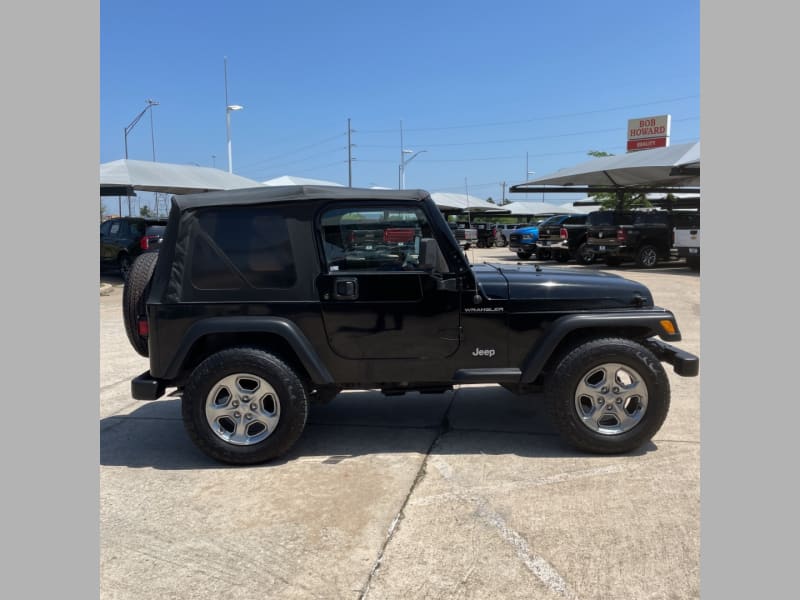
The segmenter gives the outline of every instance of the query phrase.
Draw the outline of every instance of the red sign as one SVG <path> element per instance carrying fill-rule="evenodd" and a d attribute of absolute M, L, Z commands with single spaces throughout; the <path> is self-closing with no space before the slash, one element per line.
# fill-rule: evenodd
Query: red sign
<path fill-rule="evenodd" d="M 627 143 L 627 150 L 630 151 L 642 150 L 660 147 L 667 147 L 667 138 L 650 138 L 652 139 L 629 140 Z"/>

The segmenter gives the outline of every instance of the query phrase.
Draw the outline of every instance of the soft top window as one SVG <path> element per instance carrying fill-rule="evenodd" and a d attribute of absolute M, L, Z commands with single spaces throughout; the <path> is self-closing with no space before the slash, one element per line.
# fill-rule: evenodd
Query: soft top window
<path fill-rule="evenodd" d="M 245 287 L 261 288 L 289 288 L 297 281 L 292 247 L 285 218 L 276 207 L 261 207 L 229 208 L 223 209 L 205 209 L 198 212 L 196 233 L 192 242 L 190 280 L 193 287 L 199 290 L 237 289 Z"/>

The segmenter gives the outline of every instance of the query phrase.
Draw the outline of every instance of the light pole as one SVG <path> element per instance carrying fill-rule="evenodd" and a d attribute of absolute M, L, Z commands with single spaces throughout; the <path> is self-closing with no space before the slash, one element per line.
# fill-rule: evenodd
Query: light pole
<path fill-rule="evenodd" d="M 227 105 L 226 108 L 227 139 L 228 165 L 228 172 L 232 174 L 232 147 L 231 136 L 230 113 L 233 111 L 241 110 L 244 106 L 236 105 Z"/>
<path fill-rule="evenodd" d="M 149 99 L 146 100 L 147 105 L 131 122 L 129 125 L 124 128 L 124 139 L 125 159 L 128 159 L 128 152 L 127 137 L 130 132 L 140 120 L 147 110 L 154 106 L 159 105 L 159 102 Z M 152 120 L 152 111 L 151 113 L 151 140 L 153 151 L 153 159 L 155 162 L 154 138 Z"/>
<path fill-rule="evenodd" d="M 418 155 L 427 151 L 423 150 L 415 152 L 409 149 L 405 149 L 403 141 L 403 130 L 402 119 L 400 122 L 400 152 L 399 175 L 399 189 L 404 189 L 405 185 L 405 166 Z M 405 157 L 411 155 L 407 158 Z"/>
<path fill-rule="evenodd" d="M 146 112 L 154 106 L 160 105 L 158 104 L 160 103 L 151 99 L 147 99 L 145 108 L 136 115 L 129 125 L 124 128 L 124 143 L 125 159 L 128 160 L 128 148 L 127 139 L 128 135 Z M 154 133 L 152 115 L 152 109 L 151 111 L 151 142 L 153 154 L 153 162 L 155 160 Z M 127 198 L 129 213 L 130 217 L 131 211 L 130 194 L 127 192 Z M 121 206 L 119 211 L 121 217 Z"/>
<path fill-rule="evenodd" d="M 225 90 L 226 112 L 227 147 L 228 157 L 228 172 L 232 174 L 232 147 L 231 136 L 230 113 L 244 108 L 240 105 L 232 105 L 228 103 L 227 72 L 227 57 L 224 57 L 225 75 Z"/>
<path fill-rule="evenodd" d="M 400 189 L 405 189 L 405 166 L 412 160 L 421 153 L 426 152 L 426 150 L 423 150 L 415 152 L 412 150 L 407 149 L 403 149 L 401 153 L 400 174 Z M 406 155 L 411 155 L 407 158 L 405 158 Z"/>

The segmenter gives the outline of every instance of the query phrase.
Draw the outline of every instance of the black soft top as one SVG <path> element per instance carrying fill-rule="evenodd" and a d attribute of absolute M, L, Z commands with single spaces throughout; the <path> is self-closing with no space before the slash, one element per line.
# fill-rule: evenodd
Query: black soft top
<path fill-rule="evenodd" d="M 294 186 L 268 186 L 224 191 L 210 192 L 173 196 L 172 200 L 173 206 L 181 212 L 194 209 L 215 206 L 230 206 L 285 202 L 296 202 L 322 200 L 401 200 L 422 201 L 429 197 L 429 193 L 423 190 L 387 190 L 330 186 L 296 185 Z"/>

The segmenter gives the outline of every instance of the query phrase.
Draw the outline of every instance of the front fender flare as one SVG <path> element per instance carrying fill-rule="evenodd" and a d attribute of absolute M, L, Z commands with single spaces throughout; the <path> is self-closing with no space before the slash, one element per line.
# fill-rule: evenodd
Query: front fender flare
<path fill-rule="evenodd" d="M 528 355 L 523 365 L 520 383 L 531 383 L 540 375 L 544 367 L 564 337 L 574 331 L 582 329 L 598 329 L 609 330 L 613 335 L 613 330 L 617 328 L 641 328 L 650 331 L 649 337 L 657 335 L 668 341 L 678 341 L 682 338 L 673 315 L 670 311 L 660 310 L 659 311 L 637 312 L 633 314 L 610 313 L 606 314 L 589 314 L 569 315 L 558 318 L 549 325 L 540 338 L 536 345 Z M 666 333 L 659 322 L 663 320 L 670 320 L 675 328 L 675 333 L 670 335 Z"/>

